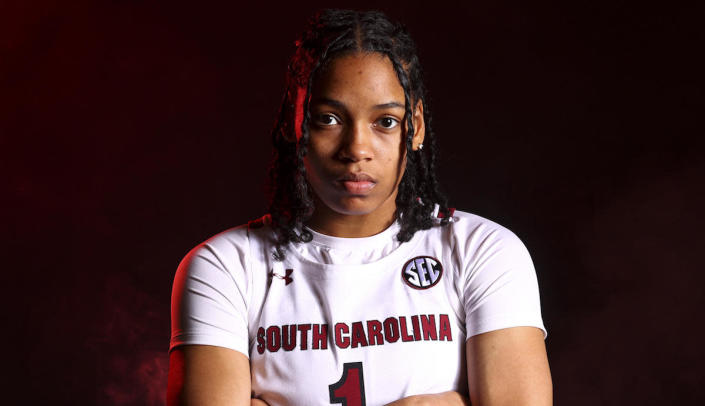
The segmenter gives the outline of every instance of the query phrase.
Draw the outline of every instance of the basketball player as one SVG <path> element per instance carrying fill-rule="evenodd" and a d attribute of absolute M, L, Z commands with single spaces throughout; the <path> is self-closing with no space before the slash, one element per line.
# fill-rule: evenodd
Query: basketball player
<path fill-rule="evenodd" d="M 225 231 L 192 249 L 178 267 L 173 286 L 168 404 L 199 405 L 463 405 L 552 405 L 552 386 L 544 343 L 546 332 L 542 322 L 535 271 L 525 246 L 511 231 L 485 218 L 449 208 L 435 178 L 436 145 L 415 45 L 405 29 L 377 12 L 326 10 L 316 15 L 299 41 L 289 65 L 286 91 L 273 133 L 274 157 L 271 173 L 273 192 L 268 216 Z"/>

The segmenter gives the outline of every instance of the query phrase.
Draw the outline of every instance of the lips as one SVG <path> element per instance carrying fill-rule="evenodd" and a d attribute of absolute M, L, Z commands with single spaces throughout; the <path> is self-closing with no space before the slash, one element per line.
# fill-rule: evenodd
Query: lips
<path fill-rule="evenodd" d="M 352 194 L 362 195 L 367 193 L 374 188 L 376 184 L 376 180 L 369 175 L 360 171 L 359 173 L 350 173 L 346 174 L 337 180 L 347 191 Z"/>

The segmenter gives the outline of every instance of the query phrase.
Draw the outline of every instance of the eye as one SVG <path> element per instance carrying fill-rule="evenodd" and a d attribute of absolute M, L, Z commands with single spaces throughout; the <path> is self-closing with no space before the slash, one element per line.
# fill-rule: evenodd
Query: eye
<path fill-rule="evenodd" d="M 391 129 L 396 127 L 399 123 L 400 122 L 396 119 L 391 117 L 383 117 L 377 121 L 378 125 L 385 129 Z"/>
<path fill-rule="evenodd" d="M 333 115 L 329 114 L 320 114 L 316 116 L 315 120 L 316 124 L 317 124 L 321 126 L 332 126 L 337 124 L 341 124 L 339 119 Z"/>

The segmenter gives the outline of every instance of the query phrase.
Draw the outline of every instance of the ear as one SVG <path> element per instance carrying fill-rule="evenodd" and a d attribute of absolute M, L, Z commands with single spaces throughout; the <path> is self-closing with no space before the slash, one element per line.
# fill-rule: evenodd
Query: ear
<path fill-rule="evenodd" d="M 425 135 L 425 126 L 423 110 L 423 104 L 421 100 L 419 100 L 416 105 L 416 107 L 413 114 L 412 121 L 414 125 L 415 133 L 412 138 L 412 150 L 415 151 L 419 150 L 419 145 L 423 143 Z"/>

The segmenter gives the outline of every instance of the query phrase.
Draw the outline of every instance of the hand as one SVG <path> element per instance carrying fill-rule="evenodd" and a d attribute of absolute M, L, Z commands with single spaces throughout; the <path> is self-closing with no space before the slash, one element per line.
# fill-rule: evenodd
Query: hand
<path fill-rule="evenodd" d="M 455 391 L 446 392 L 435 394 L 431 394 L 415 395 L 404 398 L 388 404 L 387 406 L 424 406 L 428 405 L 465 406 L 472 406 L 468 398 Z"/>
<path fill-rule="evenodd" d="M 268 406 L 268 404 L 262 400 L 254 398 L 252 398 L 251 401 L 250 406 Z"/>

